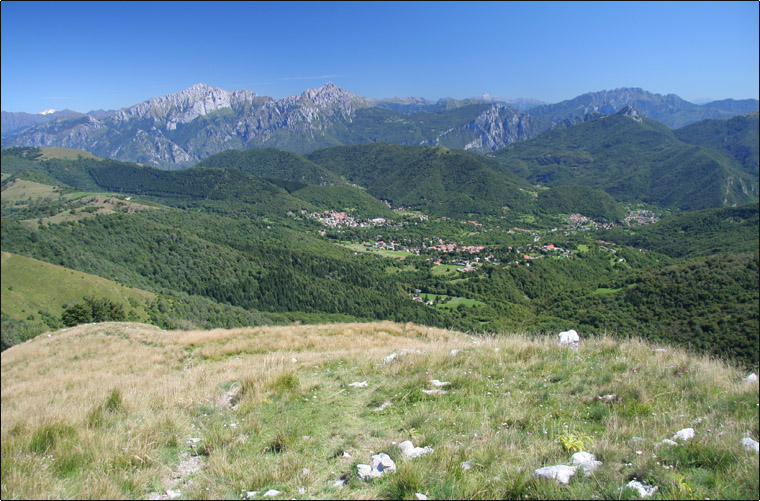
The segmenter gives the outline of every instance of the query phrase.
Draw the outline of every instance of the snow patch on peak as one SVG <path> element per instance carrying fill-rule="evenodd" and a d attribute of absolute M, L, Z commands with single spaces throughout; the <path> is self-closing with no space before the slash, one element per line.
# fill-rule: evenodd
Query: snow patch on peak
<path fill-rule="evenodd" d="M 50 108 L 52 109 L 47 109 L 39 113 L 41 115 L 46 115 L 55 113 L 57 110 Z"/>

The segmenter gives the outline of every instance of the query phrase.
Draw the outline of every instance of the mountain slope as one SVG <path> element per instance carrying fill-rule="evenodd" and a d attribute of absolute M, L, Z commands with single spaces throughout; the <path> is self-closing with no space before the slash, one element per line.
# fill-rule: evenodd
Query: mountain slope
<path fill-rule="evenodd" d="M 732 161 L 720 152 L 683 143 L 663 124 L 641 117 L 635 109 L 627 107 L 616 114 L 592 119 L 578 125 L 553 129 L 532 140 L 514 144 L 493 154 L 506 168 L 531 182 L 550 185 L 580 184 L 604 190 L 620 201 L 640 200 L 688 210 L 751 203 L 758 199 L 758 181 L 746 174 Z"/>
<path fill-rule="evenodd" d="M 760 143 L 758 139 L 760 135 L 760 115 L 756 112 L 751 114 L 736 116 L 730 119 L 718 120 L 704 120 L 676 130 L 674 134 L 685 143 L 708 147 L 722 151 L 738 161 L 746 172 L 757 178 L 759 174 L 758 168 L 760 157 Z"/>
<path fill-rule="evenodd" d="M 493 168 L 498 167 L 493 161 L 472 153 L 431 146 L 403 146 L 380 143 L 368 145 L 334 147 L 316 151 L 307 155 L 308 159 L 339 174 L 349 181 L 365 187 L 369 193 L 377 198 L 390 201 L 393 206 L 410 206 L 441 215 L 468 214 L 500 214 L 508 207 L 526 205 L 529 197 L 520 189 L 528 187 L 523 181 L 510 174 L 499 173 Z"/>
<path fill-rule="evenodd" d="M 531 115 L 548 122 L 557 124 L 567 121 L 576 122 L 588 115 L 611 115 L 626 106 L 631 106 L 649 118 L 665 124 L 672 128 L 678 128 L 701 120 L 725 118 L 740 114 L 750 113 L 758 110 L 758 101 L 753 99 L 716 101 L 702 105 L 697 105 L 684 100 L 674 94 L 662 95 L 645 91 L 639 88 L 622 88 L 613 90 L 587 93 L 572 99 L 553 104 L 542 105 L 530 109 Z"/>
<path fill-rule="evenodd" d="M 626 105 L 635 105 L 645 114 L 673 126 L 679 126 L 706 118 L 721 118 L 757 110 L 757 100 L 713 102 L 703 106 L 693 105 L 673 95 L 663 96 L 636 89 L 620 89 L 588 94 L 558 104 L 529 107 L 530 101 L 503 100 L 486 96 L 461 100 L 447 98 L 434 103 L 418 98 L 379 100 L 360 97 L 329 82 L 319 89 L 306 89 L 301 95 L 274 100 L 245 90 L 228 91 L 202 84 L 113 112 L 94 112 L 68 119 L 54 120 L 3 138 L 3 146 L 53 146 L 86 150 L 101 157 L 145 163 L 167 168 L 185 168 L 223 150 L 272 147 L 300 153 L 331 146 L 386 142 L 405 144 L 432 144 L 484 153 L 533 137 L 552 126 L 573 124 L 593 116 L 612 113 Z"/>

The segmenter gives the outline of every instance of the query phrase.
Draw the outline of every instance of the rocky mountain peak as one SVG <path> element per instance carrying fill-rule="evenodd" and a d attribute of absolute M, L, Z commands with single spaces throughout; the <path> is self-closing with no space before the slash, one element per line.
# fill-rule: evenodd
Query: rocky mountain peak
<path fill-rule="evenodd" d="M 642 122 L 642 119 L 637 109 L 630 105 L 626 105 L 617 112 L 618 116 L 619 115 L 627 116 L 638 122 Z"/>
<path fill-rule="evenodd" d="M 188 123 L 196 118 L 224 108 L 230 108 L 243 101 L 252 101 L 256 95 L 248 91 L 228 91 L 202 83 L 198 83 L 182 91 L 153 98 L 115 113 L 111 119 L 115 122 L 124 122 L 136 118 L 140 119 L 151 118 L 157 123 L 169 130 L 175 129 L 178 124 Z"/>

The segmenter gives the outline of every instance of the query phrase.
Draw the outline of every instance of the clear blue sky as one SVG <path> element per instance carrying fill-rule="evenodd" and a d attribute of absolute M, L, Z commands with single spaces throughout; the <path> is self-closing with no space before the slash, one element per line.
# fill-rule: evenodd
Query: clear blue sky
<path fill-rule="evenodd" d="M 623 87 L 640 87 L 659 94 L 675 93 L 687 100 L 758 97 L 759 2 L 634 2 L 630 3 L 538 2 L 381 2 L 377 3 L 283 2 L 21 2 L 1 1 L 1 110 L 35 112 L 49 108 L 83 110 L 121 108 L 202 82 L 228 90 L 245 89 L 278 99 L 332 81 L 347 90 L 368 97 L 419 96 L 434 99 L 448 96 L 462 98 L 486 92 L 505 98 L 530 97 L 554 103 L 588 92 Z"/>

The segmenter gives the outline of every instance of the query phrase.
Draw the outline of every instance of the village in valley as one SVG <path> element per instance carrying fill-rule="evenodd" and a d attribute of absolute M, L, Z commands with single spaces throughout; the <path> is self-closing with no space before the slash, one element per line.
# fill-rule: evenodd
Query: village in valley
<path fill-rule="evenodd" d="M 319 234 L 358 253 L 373 253 L 380 257 L 393 259 L 394 266 L 400 266 L 413 256 L 417 267 L 421 257 L 432 276 L 452 280 L 464 280 L 477 274 L 484 266 L 521 266 L 530 267 L 532 262 L 542 259 L 570 259 L 592 247 L 610 254 L 611 263 L 624 266 L 626 259 L 618 255 L 618 245 L 604 240 L 593 238 L 593 233 L 602 230 L 652 224 L 658 220 L 657 214 L 647 209 L 632 209 L 621 222 L 601 222 L 580 214 L 570 214 L 565 217 L 563 225 L 549 228 L 523 227 L 506 224 L 505 217 L 458 220 L 446 217 L 434 218 L 407 208 L 398 208 L 393 210 L 399 216 L 395 219 L 385 218 L 362 218 L 347 211 L 301 212 L 302 218 L 320 223 Z M 426 293 L 421 289 L 411 289 L 409 293 L 412 300 L 434 306 L 458 304 L 458 300 L 468 300 Z M 577 238 L 584 236 L 592 237 L 579 242 Z"/>

